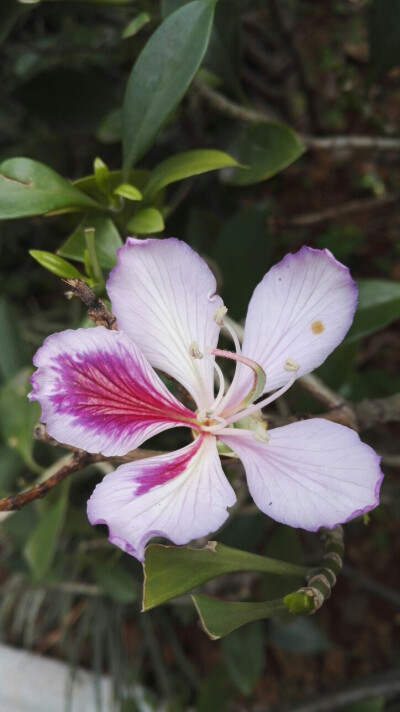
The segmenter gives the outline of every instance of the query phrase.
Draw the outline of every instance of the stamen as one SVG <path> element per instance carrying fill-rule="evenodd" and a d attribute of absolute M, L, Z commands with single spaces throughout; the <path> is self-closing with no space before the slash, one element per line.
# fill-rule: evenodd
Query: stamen
<path fill-rule="evenodd" d="M 189 353 L 192 358 L 197 359 L 202 359 L 205 355 L 200 351 L 198 343 L 195 341 L 191 342 L 191 343 L 189 347 Z"/>
<path fill-rule="evenodd" d="M 214 359 L 213 364 L 214 368 L 218 376 L 219 380 L 219 390 L 217 395 L 213 403 L 210 407 L 209 411 L 214 411 L 218 407 L 222 400 L 224 396 L 225 386 L 225 381 L 223 373 L 221 369 Z"/>
<path fill-rule="evenodd" d="M 225 328 L 228 332 L 235 346 L 236 353 L 241 354 L 241 348 L 238 336 L 232 326 L 225 320 L 222 318 L 227 314 L 228 310 L 227 307 L 223 305 L 216 310 L 213 317 L 216 323 L 221 327 Z"/>
<path fill-rule="evenodd" d="M 293 359 L 289 358 L 285 361 L 284 365 L 284 369 L 289 372 L 294 371 L 298 371 L 300 367 L 299 364 Z"/>
<path fill-rule="evenodd" d="M 243 400 L 241 405 L 243 406 L 257 399 L 262 393 L 264 389 L 266 381 L 266 377 L 265 373 L 259 364 L 252 360 L 238 353 L 234 353 L 230 351 L 217 349 L 206 350 L 211 354 L 230 359 L 243 364 L 252 369 L 254 376 L 253 384 L 249 392 Z"/>
<path fill-rule="evenodd" d="M 296 380 L 297 371 L 292 371 L 286 384 L 277 391 L 271 395 L 259 402 L 237 413 L 226 419 L 227 424 L 231 424 L 246 417 L 268 405 L 286 392 Z"/>
<path fill-rule="evenodd" d="M 214 313 L 213 317 L 218 326 L 222 327 L 224 324 L 223 317 L 228 311 L 227 307 L 223 305 L 219 307 L 218 307 Z"/>

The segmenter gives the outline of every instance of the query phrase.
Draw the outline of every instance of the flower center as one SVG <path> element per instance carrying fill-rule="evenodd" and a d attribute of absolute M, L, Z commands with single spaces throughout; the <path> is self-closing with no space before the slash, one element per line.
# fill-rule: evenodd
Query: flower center
<path fill-rule="evenodd" d="M 227 311 L 226 307 L 222 306 L 217 309 L 214 315 L 214 319 L 219 326 L 224 327 L 229 331 L 236 348 L 236 352 L 214 348 L 206 348 L 204 355 L 196 342 L 191 342 L 189 349 L 190 354 L 195 360 L 215 356 L 229 359 L 246 366 L 253 371 L 253 382 L 249 391 L 240 403 L 222 412 L 220 407 L 224 398 L 225 388 L 225 380 L 221 369 L 213 358 L 213 364 L 219 386 L 217 394 L 209 408 L 198 411 L 197 416 L 197 421 L 202 431 L 217 435 L 229 426 L 259 411 L 265 406 L 272 402 L 289 389 L 296 379 L 299 365 L 294 359 L 289 358 L 284 362 L 283 367 L 288 374 L 288 380 L 280 389 L 257 403 L 253 403 L 263 394 L 266 382 L 266 374 L 258 363 L 242 354 L 238 337 L 232 328 L 223 318 Z"/>

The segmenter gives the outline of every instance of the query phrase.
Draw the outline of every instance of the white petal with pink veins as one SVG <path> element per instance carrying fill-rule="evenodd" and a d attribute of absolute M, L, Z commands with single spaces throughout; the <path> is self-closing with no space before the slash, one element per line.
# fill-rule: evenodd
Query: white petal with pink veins
<path fill-rule="evenodd" d="M 119 328 L 125 331 L 143 352 L 153 367 L 160 369 L 178 380 L 191 394 L 200 409 L 207 408 L 213 400 L 213 358 L 193 359 L 189 352 L 191 344 L 195 342 L 203 354 L 207 346 L 214 348 L 218 342 L 219 328 L 212 317 L 223 301 L 215 295 L 216 281 L 209 267 L 188 245 L 173 238 L 139 240 L 129 237 L 124 247 L 119 250 L 117 265 L 110 275 L 107 287 Z"/>
<path fill-rule="evenodd" d="M 266 381 L 264 392 L 271 392 L 281 387 L 289 378 L 284 366 L 288 358 L 299 365 L 297 376 L 302 376 L 317 368 L 342 341 L 352 322 L 356 306 L 358 290 L 346 267 L 336 260 L 329 251 L 303 247 L 299 252 L 287 255 L 266 274 L 255 290 L 249 305 L 245 326 L 242 353 L 257 362 L 265 371 Z M 252 375 L 249 369 L 239 363 L 231 388 L 224 401 L 226 409 L 239 402 L 251 388 Z"/>
<path fill-rule="evenodd" d="M 105 455 L 122 455 L 135 448 L 148 438 L 166 429 L 179 426 L 195 427 L 195 415 L 176 400 L 161 381 L 138 348 L 121 332 L 109 331 L 103 327 L 69 330 L 49 336 L 33 358 L 37 370 L 31 378 L 33 389 L 29 396 L 31 400 L 38 400 L 42 407 L 42 419 L 46 424 L 48 433 L 59 442 L 92 452 L 100 452 Z"/>
<path fill-rule="evenodd" d="M 233 506 L 236 500 L 234 491 L 223 473 L 214 436 L 198 437 L 198 439 L 183 449 L 160 456 L 123 465 L 107 476 L 96 488 L 88 503 L 88 519 L 93 524 L 106 524 L 109 529 L 109 540 L 138 559 L 143 561 L 145 544 L 154 536 L 164 536 L 176 544 L 185 544 L 196 538 L 208 535 L 218 529 L 228 516 L 227 508 Z"/>
<path fill-rule="evenodd" d="M 251 431 L 237 430 L 231 435 L 224 432 L 221 438 L 241 459 L 246 472 L 250 492 L 258 508 L 277 521 L 292 526 L 314 531 L 323 526 L 330 528 L 347 521 L 377 506 L 380 486 L 383 476 L 379 466 L 380 459 L 370 447 L 361 441 L 352 429 L 321 419 L 313 419 L 292 424 L 271 430 L 269 442 L 259 442 Z"/>

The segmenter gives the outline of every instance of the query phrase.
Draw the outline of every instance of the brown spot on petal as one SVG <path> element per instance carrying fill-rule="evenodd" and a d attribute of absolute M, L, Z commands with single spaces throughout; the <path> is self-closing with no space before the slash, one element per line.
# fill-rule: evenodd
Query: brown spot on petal
<path fill-rule="evenodd" d="M 325 329 L 324 325 L 321 321 L 317 320 L 317 321 L 312 322 L 311 327 L 312 332 L 315 334 L 321 334 Z"/>

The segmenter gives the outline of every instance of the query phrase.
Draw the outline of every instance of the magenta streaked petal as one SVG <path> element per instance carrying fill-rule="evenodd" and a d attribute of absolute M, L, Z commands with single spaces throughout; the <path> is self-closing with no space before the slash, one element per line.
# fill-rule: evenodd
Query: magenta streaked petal
<path fill-rule="evenodd" d="M 144 547 L 153 536 L 166 537 L 176 544 L 185 544 L 196 538 L 205 536 L 219 528 L 228 516 L 227 508 L 233 506 L 236 500 L 234 492 L 223 472 L 216 446 L 215 438 L 211 436 L 201 437 L 181 450 L 163 455 L 122 465 L 97 485 L 88 503 L 87 513 L 91 524 L 106 524 L 109 529 L 109 540 L 113 543 L 140 560 L 144 560 Z"/>
<path fill-rule="evenodd" d="M 358 290 L 346 267 L 336 260 L 329 251 L 304 247 L 294 254 L 288 254 L 266 274 L 255 290 L 249 305 L 245 327 L 242 353 L 260 364 L 266 374 L 265 392 L 270 392 L 279 388 L 287 381 L 288 374 L 283 367 L 287 358 L 299 363 L 298 377 L 307 374 L 319 366 L 344 338 L 352 322 L 356 306 Z M 227 409 L 240 402 L 250 389 L 252 381 L 251 370 L 239 364 L 234 379 L 223 405 Z"/>
<path fill-rule="evenodd" d="M 34 364 L 38 369 L 32 377 L 33 390 L 30 394 L 30 400 L 38 400 L 42 407 L 42 418 L 50 435 L 60 442 L 92 452 L 100 452 L 105 455 L 123 455 L 135 448 L 148 438 L 166 429 L 183 425 L 192 427 L 195 417 L 193 413 L 177 401 L 164 385 L 137 347 L 121 332 L 109 331 L 103 327 L 69 330 L 49 336 L 35 355 Z"/>
<path fill-rule="evenodd" d="M 370 447 L 361 441 L 356 433 L 351 429 L 323 419 L 313 419 L 284 426 L 270 431 L 270 441 L 266 443 L 256 441 L 251 431 L 236 431 L 232 436 L 223 434 L 221 438 L 241 459 L 245 468 L 250 492 L 257 506 L 278 522 L 316 532 L 322 526 L 332 528 L 374 508 L 379 502 L 379 490 L 383 475 L 379 467 L 380 459 Z"/>
<path fill-rule="evenodd" d="M 213 318 L 213 314 L 222 303 L 221 297 L 215 296 L 216 281 L 209 267 L 188 245 L 173 238 L 139 240 L 129 237 L 124 247 L 119 250 L 117 265 L 111 273 L 107 286 L 119 327 L 137 344 L 152 366 L 169 374 L 180 382 L 190 393 L 200 409 L 208 408 L 213 399 L 213 356 L 196 361 L 189 355 L 189 346 L 196 341 L 202 354 L 209 345 L 213 349 L 218 342 L 219 328 Z"/>

